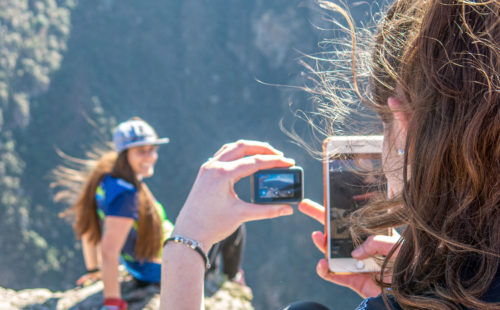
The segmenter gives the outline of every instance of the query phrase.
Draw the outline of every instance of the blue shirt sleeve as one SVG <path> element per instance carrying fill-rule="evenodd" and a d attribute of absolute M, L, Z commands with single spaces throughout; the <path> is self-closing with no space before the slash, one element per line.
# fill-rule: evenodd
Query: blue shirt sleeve
<path fill-rule="evenodd" d="M 138 203 L 137 196 L 135 191 L 124 191 L 118 195 L 109 203 L 105 212 L 106 216 L 114 216 L 132 218 L 136 220 L 138 219 Z"/>

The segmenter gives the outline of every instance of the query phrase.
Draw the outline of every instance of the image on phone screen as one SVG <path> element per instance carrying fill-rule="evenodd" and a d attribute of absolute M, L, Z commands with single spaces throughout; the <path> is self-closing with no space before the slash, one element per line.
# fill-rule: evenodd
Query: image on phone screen
<path fill-rule="evenodd" d="M 330 215 L 330 240 L 331 258 L 342 258 L 351 257 L 351 253 L 354 249 L 354 246 L 349 229 L 348 222 L 348 217 L 352 212 L 368 203 L 371 199 L 383 192 L 383 184 L 378 173 L 372 173 L 380 170 L 381 164 L 380 153 L 377 154 L 344 154 L 343 158 L 329 159 L 328 164 Z"/>

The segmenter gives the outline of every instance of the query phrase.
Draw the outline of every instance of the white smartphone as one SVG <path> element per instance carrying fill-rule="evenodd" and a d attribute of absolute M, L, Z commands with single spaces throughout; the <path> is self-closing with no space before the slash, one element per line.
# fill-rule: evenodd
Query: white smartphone
<path fill-rule="evenodd" d="M 386 185 L 381 173 L 373 173 L 381 170 L 381 157 L 383 136 L 336 136 L 325 139 L 323 144 L 324 194 L 324 203 L 326 211 L 325 228 L 325 233 L 328 239 L 326 257 L 328 261 L 330 271 L 337 273 L 377 272 L 381 269 L 373 258 L 359 261 L 352 258 L 351 253 L 355 249 L 348 225 L 348 216 L 355 210 L 366 204 L 376 195 L 385 195 Z M 391 233 L 388 229 L 387 234 Z"/>

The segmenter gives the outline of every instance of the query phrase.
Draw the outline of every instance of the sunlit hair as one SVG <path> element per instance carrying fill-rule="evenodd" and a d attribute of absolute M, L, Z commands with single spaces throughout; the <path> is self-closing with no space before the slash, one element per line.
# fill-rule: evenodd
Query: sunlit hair
<path fill-rule="evenodd" d="M 399 96 L 412 112 L 405 148 L 405 163 L 402 168 L 404 184 L 403 194 L 390 201 L 372 203 L 351 216 L 353 234 L 371 233 L 381 228 L 396 226 L 405 227 L 400 241 L 401 249 L 392 266 L 388 263 L 392 255 L 386 258 L 382 274 L 393 271 L 392 284 L 382 284 L 385 302 L 388 288 L 402 309 L 460 309 L 464 306 L 475 309 L 500 309 L 500 304 L 488 304 L 480 300 L 490 286 L 499 268 L 500 240 L 500 2 L 496 0 L 485 1 L 447 0 L 398 0 L 392 4 L 373 35 L 368 38 L 369 29 L 356 32 L 350 17 L 341 7 L 326 1 L 319 1 L 321 6 L 342 13 L 348 22 L 348 27 L 343 27 L 352 40 L 346 44 L 331 44 L 338 49 L 322 57 L 313 57 L 318 61 L 316 67 L 310 67 L 317 87 L 307 88 L 320 108 L 306 119 L 317 127 L 326 126 L 319 132 L 326 135 L 341 133 L 346 120 L 354 114 L 360 118 L 356 103 L 360 102 L 378 113 L 383 121 L 390 125 L 392 118 L 387 102 L 388 96 Z M 356 43 L 369 39 L 372 44 L 369 57 Z M 345 60 L 346 51 L 350 52 L 352 60 L 338 64 L 335 59 Z M 366 134 L 368 129 L 358 127 L 351 131 Z M 324 117 L 317 123 L 318 115 Z M 350 77 L 346 69 L 352 69 Z"/>
<path fill-rule="evenodd" d="M 139 212 L 137 240 L 134 253 L 138 259 L 155 259 L 160 251 L 163 236 L 162 223 L 154 205 L 155 201 L 146 184 L 138 180 L 127 159 L 127 149 L 119 154 L 113 151 L 105 152 L 97 150 L 87 155 L 89 159 L 84 160 L 70 157 L 64 154 L 60 153 L 66 160 L 68 164 L 57 167 L 54 171 L 55 181 L 50 185 L 57 189 L 54 200 L 71 204 L 71 207 L 61 214 L 62 217 L 69 217 L 74 219 L 74 230 L 77 237 L 87 236 L 91 243 L 96 244 L 100 243 L 102 235 L 101 224 L 97 212 L 97 206 L 95 198 L 96 190 L 103 178 L 108 174 L 116 178 L 120 178 L 134 185 L 138 192 Z"/>

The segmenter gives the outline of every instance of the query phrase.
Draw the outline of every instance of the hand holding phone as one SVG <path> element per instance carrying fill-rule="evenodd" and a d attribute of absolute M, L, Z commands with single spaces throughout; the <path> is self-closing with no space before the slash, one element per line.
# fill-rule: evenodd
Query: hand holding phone
<path fill-rule="evenodd" d="M 381 293 L 380 287 L 374 280 L 372 273 L 351 273 L 347 274 L 339 273 L 333 273 L 329 268 L 328 260 L 324 258 L 317 263 L 316 270 L 320 277 L 327 281 L 350 288 L 359 294 L 362 298 L 375 297 Z M 399 235 L 390 236 L 377 235 L 371 236 L 358 247 L 360 250 L 360 256 L 353 254 L 355 258 L 364 259 L 373 256 L 374 254 L 387 255 L 398 241 Z M 320 204 L 305 198 L 298 206 L 299 211 L 319 222 L 320 224 L 325 225 L 326 221 L 325 215 L 326 213 L 325 208 Z M 327 251 L 327 239 L 325 233 L 321 231 L 315 231 L 312 235 L 312 239 L 316 247 L 325 255 Z M 384 280 L 387 284 L 390 282 L 391 275 L 387 274 Z"/>
<path fill-rule="evenodd" d="M 323 145 L 324 155 L 324 198 L 326 210 L 325 229 L 327 240 L 326 256 L 330 270 L 336 273 L 348 273 L 375 272 L 381 269 L 373 258 L 369 258 L 357 260 L 352 257 L 351 252 L 355 249 L 349 228 L 349 218 L 350 214 L 364 205 L 377 195 L 382 194 L 383 182 L 374 172 L 381 169 L 381 155 L 383 136 L 337 136 L 326 139 Z"/>

